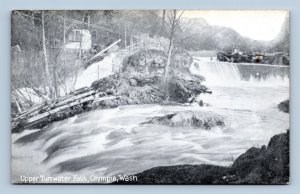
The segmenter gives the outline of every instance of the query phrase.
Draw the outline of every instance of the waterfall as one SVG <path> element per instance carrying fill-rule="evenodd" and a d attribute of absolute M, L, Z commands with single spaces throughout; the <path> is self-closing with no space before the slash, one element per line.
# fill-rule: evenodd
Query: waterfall
<path fill-rule="evenodd" d="M 257 86 L 261 85 L 262 86 L 274 86 L 278 85 L 289 86 L 289 66 L 275 66 L 259 64 L 253 64 L 228 63 L 215 61 L 202 61 L 196 60 L 198 61 L 193 63 L 190 69 L 191 73 L 198 74 L 204 76 L 206 80 L 204 84 L 211 86 L 235 86 L 243 84 L 251 84 Z"/>
<path fill-rule="evenodd" d="M 78 76 L 77 81 L 75 87 L 77 89 L 84 87 L 90 87 L 93 82 L 100 78 L 106 77 L 112 74 L 113 72 L 113 60 L 115 59 L 115 55 L 116 54 L 112 53 L 109 55 L 105 56 L 103 60 L 96 62 L 92 64 L 85 69 L 82 69 Z"/>
<path fill-rule="evenodd" d="M 191 68 L 191 72 L 195 74 L 199 74 L 205 77 L 206 78 L 206 82 L 205 83 L 209 85 L 232 85 L 236 84 L 240 82 L 242 78 L 238 68 L 236 64 L 229 63 L 213 62 L 194 62 Z"/>

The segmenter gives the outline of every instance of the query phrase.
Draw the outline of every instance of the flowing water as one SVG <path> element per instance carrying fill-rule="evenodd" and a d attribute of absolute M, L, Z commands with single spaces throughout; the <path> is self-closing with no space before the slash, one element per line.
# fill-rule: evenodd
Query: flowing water
<path fill-rule="evenodd" d="M 208 105 L 201 108 L 198 104 L 178 106 L 144 105 L 135 105 L 123 106 L 113 109 L 91 111 L 50 125 L 43 130 L 28 130 L 21 133 L 12 135 L 12 142 L 19 141 L 12 144 L 12 179 L 18 183 L 20 175 L 31 176 L 48 175 L 55 176 L 64 175 L 95 176 L 110 176 L 122 174 L 134 174 L 156 166 L 160 166 L 184 164 L 203 164 L 230 165 L 241 154 L 253 146 L 259 147 L 267 143 L 273 135 L 286 131 L 289 127 L 289 115 L 279 111 L 277 107 L 278 103 L 289 98 L 289 67 L 262 67 L 237 64 L 203 61 L 197 61 L 191 68 L 192 72 L 206 77 L 205 83 L 214 93 L 197 96 Z M 225 117 L 225 127 L 207 130 L 185 127 L 170 127 L 154 125 L 139 125 L 155 116 L 163 115 L 183 110 L 204 111 L 214 112 Z"/>

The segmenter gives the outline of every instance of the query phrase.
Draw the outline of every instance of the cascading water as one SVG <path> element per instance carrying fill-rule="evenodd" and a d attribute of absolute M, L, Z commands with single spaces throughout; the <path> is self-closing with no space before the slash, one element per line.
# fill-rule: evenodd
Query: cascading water
<path fill-rule="evenodd" d="M 273 135 L 284 132 L 289 128 L 289 115 L 278 110 L 277 106 L 280 102 L 289 98 L 289 67 L 272 67 L 215 62 L 207 60 L 192 64 L 191 73 L 203 75 L 207 81 L 202 83 L 212 89 L 212 94 L 200 94 L 200 98 L 209 106 L 200 107 L 195 103 L 191 106 L 173 105 L 165 106 L 157 104 L 145 105 L 141 104 L 124 106 L 114 109 L 100 109 L 78 115 L 52 124 L 41 130 L 33 131 L 25 131 L 20 134 L 12 134 L 12 142 L 19 141 L 12 144 L 12 174 L 13 180 L 18 180 L 20 175 L 37 176 L 45 174 L 53 176 L 68 175 L 84 175 L 111 176 L 121 174 L 135 174 L 153 167 L 184 164 L 204 164 L 227 165 L 232 164 L 233 160 L 252 146 L 260 147 L 267 144 Z M 196 111 L 207 111 L 219 114 L 224 117 L 225 127 L 221 129 L 204 130 L 185 127 L 175 127 L 156 125 L 139 125 L 151 118 L 185 110 Z"/>
<path fill-rule="evenodd" d="M 191 72 L 197 74 L 203 75 L 206 79 L 206 84 L 209 85 L 231 85 L 239 83 L 241 80 L 241 78 L 239 70 L 236 64 L 227 63 L 213 62 L 194 62 L 191 68 Z"/>
<path fill-rule="evenodd" d="M 232 86 L 245 85 L 245 84 L 249 85 L 251 84 L 259 86 L 260 85 L 266 86 L 267 85 L 280 85 L 289 86 L 289 66 L 282 66 L 258 64 L 229 63 L 220 62 L 214 61 L 201 61 L 197 59 L 192 65 L 190 69 L 192 73 L 196 74 L 200 74 L 206 78 L 205 85 L 212 86 Z"/>

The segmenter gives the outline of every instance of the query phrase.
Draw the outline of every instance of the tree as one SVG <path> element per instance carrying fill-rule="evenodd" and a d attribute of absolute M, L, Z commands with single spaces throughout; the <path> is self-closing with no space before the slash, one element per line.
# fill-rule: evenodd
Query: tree
<path fill-rule="evenodd" d="M 165 22 L 166 10 L 163 10 L 162 17 L 161 31 L 163 34 L 165 30 Z"/>
<path fill-rule="evenodd" d="M 42 40 L 43 50 L 44 62 L 45 68 L 44 66 L 45 72 L 45 77 L 48 83 L 50 95 L 50 98 L 52 98 L 53 93 L 51 85 L 50 71 L 49 68 L 47 52 L 46 44 L 45 29 L 45 22 L 44 11 L 42 11 L 42 19 L 41 17 L 42 23 Z"/>
<path fill-rule="evenodd" d="M 164 74 L 165 74 L 165 78 L 167 77 L 169 73 L 169 69 L 172 52 L 174 46 L 175 38 L 175 34 L 180 27 L 180 20 L 184 11 L 181 11 L 179 14 L 177 10 L 172 10 L 167 16 L 167 21 L 166 23 L 168 28 L 168 34 L 169 44 L 167 52 L 167 61 Z"/>
<path fill-rule="evenodd" d="M 76 80 L 79 67 L 82 63 L 77 61 L 75 66 L 73 61 L 80 60 L 80 51 L 66 51 L 65 48 L 67 32 L 70 26 L 70 20 L 67 24 L 66 18 L 71 16 L 65 11 L 22 11 L 12 11 L 12 58 L 11 62 L 12 66 L 12 102 L 16 112 L 22 111 L 42 101 L 58 98 L 63 90 L 66 94 L 73 90 L 69 80 Z M 74 14 L 83 18 L 86 13 L 82 13 L 82 15 Z M 86 26 L 81 27 L 86 29 Z"/>

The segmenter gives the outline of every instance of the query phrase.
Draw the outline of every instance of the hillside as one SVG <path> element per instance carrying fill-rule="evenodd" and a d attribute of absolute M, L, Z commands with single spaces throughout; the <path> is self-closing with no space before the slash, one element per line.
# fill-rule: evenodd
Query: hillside
<path fill-rule="evenodd" d="M 236 48 L 242 51 L 247 52 L 255 51 L 258 52 L 288 52 L 288 41 L 289 37 L 288 24 L 288 18 L 286 18 L 281 30 L 280 34 L 272 41 L 263 41 L 253 40 L 247 37 L 242 36 L 238 32 L 231 28 L 220 26 L 209 25 L 205 20 L 201 18 L 195 19 L 185 19 L 186 26 L 184 30 L 185 37 L 181 43 L 186 49 L 191 50 L 217 50 L 228 51 L 230 52 Z"/>

